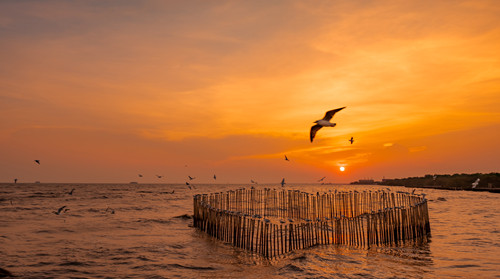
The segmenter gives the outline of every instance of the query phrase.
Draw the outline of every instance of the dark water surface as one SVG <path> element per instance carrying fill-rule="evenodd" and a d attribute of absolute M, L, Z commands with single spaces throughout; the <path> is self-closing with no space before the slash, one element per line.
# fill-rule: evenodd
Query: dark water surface
<path fill-rule="evenodd" d="M 192 227 L 192 194 L 216 192 L 243 187 L 242 185 L 196 185 L 196 190 L 189 190 L 184 185 L 100 184 L 0 184 L 0 267 L 21 278 L 500 278 L 500 194 L 477 192 L 417 189 L 416 193 L 426 192 L 429 201 L 429 210 L 432 235 L 431 242 L 426 245 L 417 247 L 383 248 L 364 249 L 340 246 L 321 246 L 294 252 L 277 260 L 265 261 L 244 251 L 212 239 Z M 310 185 L 292 185 L 287 189 L 299 189 L 313 193 L 317 191 L 386 188 L 370 186 Z M 65 205 L 69 210 L 58 215 L 52 212 Z M 412 189 L 391 186 L 392 191 Z M 75 187 L 73 195 L 67 194 Z"/>

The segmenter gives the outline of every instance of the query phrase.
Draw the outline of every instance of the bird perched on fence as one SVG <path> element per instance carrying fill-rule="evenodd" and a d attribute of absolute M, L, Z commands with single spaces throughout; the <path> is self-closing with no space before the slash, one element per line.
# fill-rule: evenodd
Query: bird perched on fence
<path fill-rule="evenodd" d="M 339 111 L 345 108 L 346 107 L 342 107 L 342 108 L 335 109 L 333 110 L 327 111 L 325 115 L 322 119 L 315 121 L 316 125 L 312 126 L 310 130 L 310 141 L 313 142 L 313 140 L 318 130 L 319 130 L 323 127 L 335 127 L 337 123 L 334 123 L 330 122 L 330 121 L 335 114 Z"/>

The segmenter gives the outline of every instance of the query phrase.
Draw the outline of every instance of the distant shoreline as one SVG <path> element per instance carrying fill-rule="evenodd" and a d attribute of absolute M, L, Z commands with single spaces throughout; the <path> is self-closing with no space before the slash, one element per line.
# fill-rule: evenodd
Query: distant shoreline
<path fill-rule="evenodd" d="M 469 188 L 451 187 L 446 187 L 434 186 L 430 185 L 432 186 L 403 186 L 401 187 L 412 188 L 419 188 L 428 189 L 447 190 L 459 191 L 486 192 L 484 191 L 495 193 L 500 193 L 500 188 Z M 385 185 L 388 186 L 390 185 Z"/>
<path fill-rule="evenodd" d="M 351 182 L 352 185 L 360 184 L 394 186 L 400 186 L 410 188 L 421 188 L 447 190 L 485 191 L 496 193 L 500 193 L 500 173 L 479 173 L 467 174 L 464 173 L 460 174 L 452 174 L 454 175 L 446 174 L 442 175 L 434 174 L 435 175 L 428 174 L 422 177 L 413 177 L 390 179 L 382 179 L 382 181 L 375 181 L 372 179 L 368 179 Z"/>

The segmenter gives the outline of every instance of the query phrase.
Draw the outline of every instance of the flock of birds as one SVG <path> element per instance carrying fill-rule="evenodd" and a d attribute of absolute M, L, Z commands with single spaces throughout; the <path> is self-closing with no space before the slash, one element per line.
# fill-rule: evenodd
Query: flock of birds
<path fill-rule="evenodd" d="M 344 109 L 346 107 L 342 107 L 336 109 L 327 111 L 325 115 L 322 119 L 314 121 L 316 124 L 311 127 L 310 132 L 310 139 L 311 143 L 312 143 L 317 133 L 321 128 L 326 127 L 335 127 L 337 123 L 332 123 L 331 120 L 336 113 Z M 60 208 L 52 212 L 56 215 L 59 215 L 70 210 L 65 206 L 60 207 Z M 189 181 L 185 182 L 186 186 L 191 190 L 196 189 L 194 185 L 189 183 L 197 177 L 195 177 L 188 175 Z M 108 207 L 105 212 L 111 211 L 111 215 L 115 213 L 114 210 Z M 286 183 L 284 177 L 280 183 L 283 188 Z M 38 165 L 41 165 L 41 161 L 37 159 L 33 162 Z M 348 141 L 353 144 L 355 138 L 351 137 Z M 159 180 L 165 176 L 156 174 L 156 176 Z M 319 178 L 318 182 L 322 182 L 327 177 L 324 177 L 320 179 Z M 290 161 L 286 154 L 284 156 L 285 161 Z M 251 178 L 251 184 L 259 184 L 252 179 Z M 74 188 L 67 194 L 73 195 Z M 214 174 L 212 179 L 217 180 L 217 176 Z M 138 174 L 138 177 L 142 178 L 144 174 Z M 13 183 L 17 183 L 18 179 L 16 177 Z M 172 195 L 174 192 L 172 190 Z"/>

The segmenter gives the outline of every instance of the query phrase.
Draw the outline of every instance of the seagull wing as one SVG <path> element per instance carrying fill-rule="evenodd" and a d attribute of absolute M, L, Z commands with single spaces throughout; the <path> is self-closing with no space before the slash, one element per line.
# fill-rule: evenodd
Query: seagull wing
<path fill-rule="evenodd" d="M 310 132 L 310 141 L 313 142 L 313 140 L 318 130 L 319 130 L 323 127 L 322 126 L 318 124 L 313 126 L 312 125 Z"/>
<path fill-rule="evenodd" d="M 335 114 L 336 113 L 341 110 L 345 108 L 346 107 L 341 107 L 343 108 L 339 108 L 337 109 L 331 110 L 327 112 L 326 113 L 323 119 L 324 120 L 330 121 L 331 119 Z"/>

